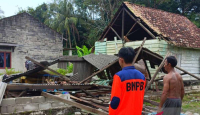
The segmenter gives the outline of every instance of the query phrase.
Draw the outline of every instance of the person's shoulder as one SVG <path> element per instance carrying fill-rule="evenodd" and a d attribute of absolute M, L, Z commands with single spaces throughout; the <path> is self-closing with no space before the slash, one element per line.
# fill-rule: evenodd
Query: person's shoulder
<path fill-rule="evenodd" d="M 164 74 L 163 81 L 167 81 L 170 80 L 171 76 L 169 74 L 166 74 L 165 76 Z"/>
<path fill-rule="evenodd" d="M 182 79 L 181 75 L 177 72 L 175 72 L 176 75 L 179 80 L 183 80 Z"/>
<path fill-rule="evenodd" d="M 122 70 L 116 73 L 117 76 L 122 76 L 124 73 L 124 71 Z"/>

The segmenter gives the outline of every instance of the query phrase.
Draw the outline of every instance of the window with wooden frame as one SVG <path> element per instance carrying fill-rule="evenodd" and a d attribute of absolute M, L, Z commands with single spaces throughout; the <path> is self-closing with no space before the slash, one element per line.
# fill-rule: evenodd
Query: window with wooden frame
<path fill-rule="evenodd" d="M 7 67 L 9 70 L 11 67 L 11 52 L 0 52 L 0 69 L 5 69 Z"/>

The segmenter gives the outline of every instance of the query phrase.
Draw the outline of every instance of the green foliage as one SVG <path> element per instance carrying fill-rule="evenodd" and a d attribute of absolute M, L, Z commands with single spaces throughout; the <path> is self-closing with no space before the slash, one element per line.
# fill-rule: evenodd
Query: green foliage
<path fill-rule="evenodd" d="M 97 41 L 100 36 L 107 25 L 108 25 L 122 3 L 122 2 L 126 1 L 141 5 L 143 6 L 150 7 L 186 16 L 198 27 L 200 27 L 200 4 L 199 0 L 55 0 L 48 4 L 44 3 L 35 8 L 28 7 L 27 9 L 19 9 L 19 13 L 26 12 L 32 15 L 37 19 L 49 26 L 56 31 L 62 34 L 68 41 L 64 40 L 63 45 L 64 47 L 73 48 L 77 46 L 81 46 L 85 45 L 90 48 L 94 46 L 95 41 Z M 76 51 L 79 55 L 84 54 L 81 49 L 80 51 Z M 67 54 L 67 51 L 64 51 L 63 54 Z"/>
<path fill-rule="evenodd" d="M 67 73 L 72 73 L 73 71 L 73 64 L 70 64 L 67 68 Z"/>
<path fill-rule="evenodd" d="M 56 70 L 57 72 L 63 75 L 66 75 L 67 74 L 67 70 L 66 69 L 62 69 L 60 68 Z"/>
<path fill-rule="evenodd" d="M 54 70 L 61 74 L 64 75 L 66 75 L 68 73 L 72 73 L 73 71 L 73 64 L 69 64 L 71 65 L 67 66 L 67 69 L 63 69 L 59 68 L 60 69 Z M 58 75 L 53 72 L 49 71 L 48 71 L 46 71 L 52 75 Z"/>
<path fill-rule="evenodd" d="M 82 48 L 81 48 L 77 46 L 76 47 L 78 56 L 81 57 L 85 55 L 87 55 L 91 53 L 92 49 L 92 48 L 88 50 L 88 49 L 84 44 Z"/>
<path fill-rule="evenodd" d="M 14 74 L 21 73 L 20 71 L 15 71 L 15 69 L 14 68 L 8 69 L 6 66 L 5 70 L 5 74 L 10 75 Z"/>

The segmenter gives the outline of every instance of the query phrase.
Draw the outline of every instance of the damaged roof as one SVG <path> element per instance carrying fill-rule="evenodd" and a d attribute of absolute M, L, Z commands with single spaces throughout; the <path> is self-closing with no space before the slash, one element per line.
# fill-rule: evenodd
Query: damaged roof
<path fill-rule="evenodd" d="M 168 12 L 152 8 L 150 8 L 134 4 L 128 2 L 124 2 L 124 3 L 131 12 L 137 17 L 141 19 L 145 23 L 159 35 L 161 35 L 166 38 L 170 41 L 175 45 L 184 47 L 199 48 L 200 48 L 200 29 L 188 19 L 188 18 L 181 15 Z"/>
<path fill-rule="evenodd" d="M 101 54 L 97 55 L 93 54 L 88 54 L 90 55 L 83 56 L 84 59 L 95 67 L 99 69 L 105 68 L 104 67 L 118 59 L 118 57 L 117 56 L 109 55 Z"/>

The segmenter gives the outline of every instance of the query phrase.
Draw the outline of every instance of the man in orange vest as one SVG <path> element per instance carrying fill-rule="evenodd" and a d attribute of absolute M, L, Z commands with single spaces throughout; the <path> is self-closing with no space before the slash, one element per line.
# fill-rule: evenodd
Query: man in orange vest
<path fill-rule="evenodd" d="M 134 66 L 132 66 L 133 58 L 134 60 L 135 54 L 134 49 L 130 47 L 123 47 L 125 48 L 121 48 L 118 55 L 119 55 L 119 63 L 122 68 L 122 70 L 115 74 L 113 78 L 113 81 L 111 95 L 111 102 L 109 106 L 109 115 L 141 115 L 142 113 L 143 101 L 145 88 L 145 84 L 146 80 L 143 74 L 137 70 L 136 70 Z"/>

